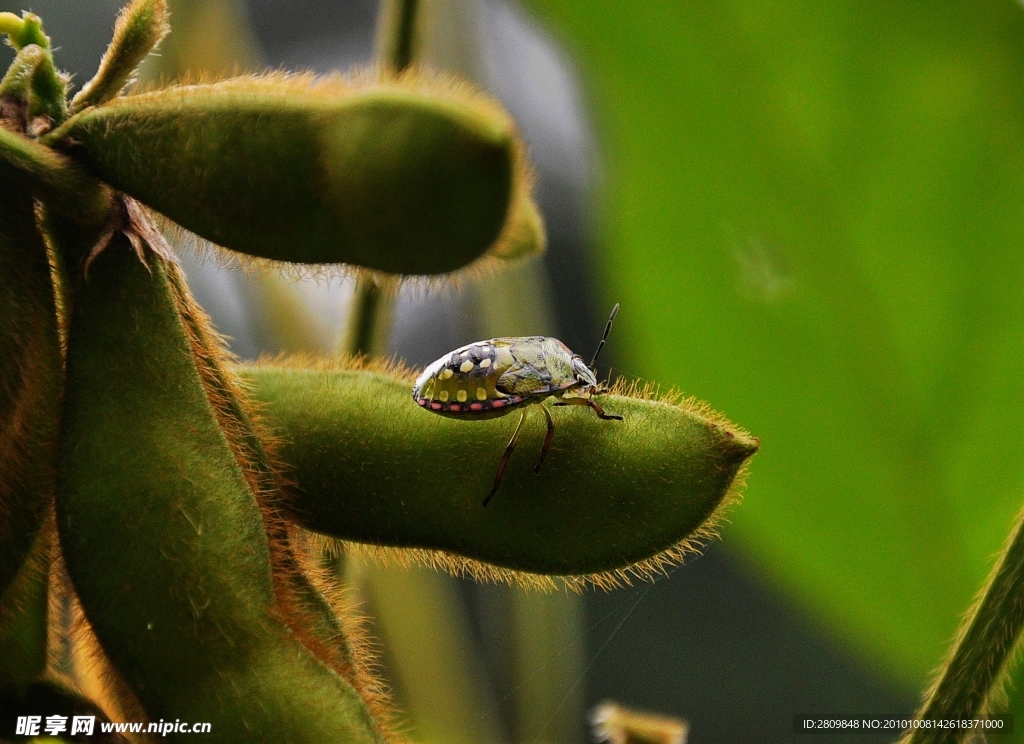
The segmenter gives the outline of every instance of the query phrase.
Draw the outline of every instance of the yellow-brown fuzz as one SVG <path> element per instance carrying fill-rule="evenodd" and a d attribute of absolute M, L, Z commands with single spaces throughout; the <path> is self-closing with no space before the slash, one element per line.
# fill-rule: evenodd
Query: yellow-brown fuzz
<path fill-rule="evenodd" d="M 208 317 L 191 296 L 177 266 L 167 264 L 166 269 L 208 397 L 235 456 L 260 506 L 268 536 L 277 608 L 283 620 L 307 648 L 350 682 L 364 700 L 386 739 L 392 739 L 391 725 L 392 709 L 387 689 L 375 673 L 376 661 L 360 616 L 326 571 L 315 566 L 295 542 L 298 528 L 293 528 L 284 515 L 283 504 L 288 484 L 282 474 L 283 468 L 276 454 L 276 440 L 260 420 L 255 406 L 246 394 L 239 379 L 230 369 L 233 359 L 212 327 Z M 341 625 L 344 638 L 326 639 L 315 631 L 313 620 L 297 598 L 295 581 L 301 576 L 323 595 Z"/>
<path fill-rule="evenodd" d="M 669 569 L 684 562 L 691 555 L 699 554 L 704 545 L 718 537 L 718 525 L 732 507 L 740 502 L 748 471 L 749 459 L 739 469 L 727 493 L 703 524 L 683 540 L 649 558 L 615 570 L 586 574 L 557 576 L 530 573 L 497 566 L 443 551 L 417 548 L 403 548 L 357 543 L 311 532 L 311 538 L 325 552 L 337 556 L 348 553 L 371 559 L 383 565 L 404 568 L 420 566 L 444 571 L 458 577 L 468 577 L 480 582 L 501 583 L 547 592 L 563 589 L 580 592 L 589 587 L 607 590 L 630 585 L 636 580 L 649 581 L 659 574 L 666 575 Z M 336 359 L 307 355 L 264 356 L 257 362 L 258 366 L 329 371 L 363 371 L 388 377 L 411 387 L 419 373 L 394 360 L 360 356 Z M 608 390 L 609 394 L 624 396 L 682 409 L 738 436 L 749 436 L 748 432 L 734 425 L 704 402 L 675 390 L 662 394 L 656 385 L 618 379 Z"/>
<path fill-rule="evenodd" d="M 65 269 L 60 253 L 48 231 L 45 227 L 46 216 L 45 209 L 41 203 L 37 202 L 35 210 L 35 221 L 46 248 L 51 280 L 54 288 L 54 299 L 57 318 L 57 327 L 60 346 L 62 367 L 66 364 L 67 346 L 68 305 L 69 289 L 67 285 L 68 274 Z"/>

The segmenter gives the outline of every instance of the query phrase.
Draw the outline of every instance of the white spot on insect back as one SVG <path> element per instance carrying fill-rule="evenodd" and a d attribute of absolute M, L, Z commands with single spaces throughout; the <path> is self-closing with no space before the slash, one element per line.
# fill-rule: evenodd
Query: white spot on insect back
<path fill-rule="evenodd" d="M 464 373 L 468 373 L 473 369 L 474 365 L 472 361 L 466 360 L 461 364 L 459 368 L 460 372 Z"/>
<path fill-rule="evenodd" d="M 492 362 L 492 360 L 488 358 L 484 358 L 480 363 L 480 367 L 485 369 L 490 367 Z"/>

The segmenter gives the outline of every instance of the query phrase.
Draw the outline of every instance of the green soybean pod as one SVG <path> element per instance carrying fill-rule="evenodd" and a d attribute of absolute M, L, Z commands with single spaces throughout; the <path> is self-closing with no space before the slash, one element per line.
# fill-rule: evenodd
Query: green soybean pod
<path fill-rule="evenodd" d="M 532 237 L 535 252 L 542 250 L 543 236 L 530 221 L 529 180 L 521 143 L 511 119 L 494 102 L 456 87 L 427 84 L 410 77 L 383 83 L 349 83 L 340 78 L 271 75 L 203 85 L 187 85 L 122 97 L 82 112 L 45 138 L 46 143 L 67 150 L 95 176 L 134 197 L 193 232 L 224 247 L 255 257 L 301 263 L 347 263 L 391 273 L 424 275 L 444 273 L 464 267 L 489 252 L 497 256 L 531 252 L 522 240 Z"/>
<path fill-rule="evenodd" d="M 36 225 L 32 195 L 20 185 L 8 166 L 0 162 L 0 298 L 0 400 L 0 595 L 4 593 L 25 562 L 54 493 L 58 426 L 63 375 L 56 300 L 47 248 Z"/>
<path fill-rule="evenodd" d="M 528 416 L 518 447 L 504 474 L 501 492 L 487 508 L 481 507 L 517 417 L 469 422 L 438 417 L 420 409 L 410 396 L 411 378 L 385 370 L 288 367 L 286 363 L 241 368 L 242 376 L 252 384 L 255 398 L 265 404 L 266 422 L 281 439 L 281 457 L 291 465 L 296 494 L 293 517 L 309 529 L 349 541 L 443 552 L 454 569 L 500 578 L 502 570 L 569 577 L 570 581 L 614 582 L 630 571 L 639 575 L 677 557 L 696 538 L 707 536 L 711 517 L 734 496 L 746 460 L 757 450 L 758 441 L 691 401 L 678 404 L 625 393 L 599 397 L 604 410 L 624 416 L 624 421 L 602 421 L 583 407 L 551 409 L 558 429 L 541 473 L 532 472 L 545 431 L 543 415 Z"/>
<path fill-rule="evenodd" d="M 269 545 L 260 508 L 210 401 L 168 279 L 175 268 L 147 250 L 143 266 L 121 232 L 74 285 L 68 341 L 67 384 L 57 486 L 58 530 L 67 567 L 86 616 L 107 656 L 153 720 L 211 721 L 210 741 L 375 742 L 382 739 L 366 707 L 351 685 L 313 655 L 283 621 L 275 596 Z"/>
<path fill-rule="evenodd" d="M 284 517 L 282 466 L 272 453 L 274 439 L 261 423 L 236 375 L 227 366 L 221 340 L 211 326 L 208 318 L 192 297 L 180 272 L 170 272 L 168 278 L 211 402 L 236 458 L 261 502 L 275 565 L 275 586 L 278 603 L 285 611 L 285 619 L 310 649 L 352 684 L 363 698 L 380 725 L 385 726 L 390 722 L 389 701 L 371 672 L 372 656 L 364 646 L 360 624 L 346 621 L 355 619 L 324 571 L 302 559 L 299 547 L 293 544 L 292 531 Z"/>

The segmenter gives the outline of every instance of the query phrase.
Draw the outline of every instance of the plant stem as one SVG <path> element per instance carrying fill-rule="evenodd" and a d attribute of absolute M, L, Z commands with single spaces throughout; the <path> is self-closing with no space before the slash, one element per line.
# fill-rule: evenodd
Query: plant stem
<path fill-rule="evenodd" d="M 21 18 L 10 12 L 0 13 L 0 33 L 8 35 L 11 44 L 15 50 L 19 50 L 31 44 L 37 45 L 45 49 L 49 49 L 49 40 L 43 32 L 40 17 L 32 13 L 24 12 Z"/>
<path fill-rule="evenodd" d="M 951 654 L 918 714 L 920 719 L 974 719 L 987 714 L 994 699 L 998 700 L 1011 656 L 1024 625 L 1024 509 L 1018 514 L 1006 544 L 981 593 L 960 629 Z M 902 739 L 903 744 L 918 744 L 956 741 L 971 732 L 964 730 L 951 730 L 918 728 Z"/>
<path fill-rule="evenodd" d="M 391 299 L 387 297 L 372 279 L 361 277 L 357 281 L 350 312 L 344 347 L 344 353 L 354 356 L 359 354 L 372 355 L 380 352 L 386 344 L 387 334 L 380 327 L 383 321 L 390 318 L 389 306 Z"/>
<path fill-rule="evenodd" d="M 386 347 L 387 333 L 380 325 L 390 319 L 392 299 L 384 294 L 379 286 L 370 278 L 360 278 L 357 283 L 350 311 L 347 334 L 343 352 L 350 355 L 371 355 L 379 353 Z M 404 72 L 412 63 L 419 0 L 396 0 L 396 4 L 391 13 L 381 12 L 382 22 L 392 26 L 381 31 L 381 62 L 396 73 Z"/>
<path fill-rule="evenodd" d="M 396 42 L 392 54 L 392 59 L 388 60 L 397 73 L 403 71 L 413 62 L 413 47 L 418 0 L 401 0 L 397 22 L 398 30 Z"/>
<path fill-rule="evenodd" d="M 15 13 L 9 12 L 0 13 L 0 33 L 6 34 L 14 39 L 21 30 L 23 25 L 21 20 Z"/>

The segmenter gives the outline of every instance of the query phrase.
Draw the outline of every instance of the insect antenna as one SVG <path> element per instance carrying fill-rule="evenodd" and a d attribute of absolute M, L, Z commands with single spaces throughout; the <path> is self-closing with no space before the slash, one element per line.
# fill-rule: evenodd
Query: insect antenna
<path fill-rule="evenodd" d="M 606 342 L 608 336 L 612 327 L 613 322 L 619 310 L 619 303 L 616 303 L 612 310 L 608 320 L 601 340 L 589 366 L 593 370 L 598 357 Z"/>

